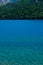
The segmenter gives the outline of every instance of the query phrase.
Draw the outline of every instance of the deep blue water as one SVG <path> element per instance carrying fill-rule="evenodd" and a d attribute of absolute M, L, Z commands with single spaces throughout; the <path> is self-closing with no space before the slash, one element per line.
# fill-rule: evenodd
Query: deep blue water
<path fill-rule="evenodd" d="M 33 65 L 31 64 L 35 65 L 33 64 L 38 65 L 43 65 L 43 20 L 12 20 L 14 21 L 10 20 L 0 20 L 0 65 Z"/>
<path fill-rule="evenodd" d="M 29 20 L 25 21 L 26 20 L 22 21 L 24 20 L 19 21 L 21 20 L 18 20 L 14 21 L 16 20 L 10 21 L 12 20 L 8 21 L 10 20 L 7 21 L 7 20 L 2 21 L 1 19 L 0 24 L 0 41 L 8 41 L 21 42 L 31 42 L 29 41 L 34 42 L 43 42 L 43 21 L 39 20 L 40 21 L 35 20 L 37 21 L 33 20 L 29 21 L 31 20 L 27 21 Z"/>

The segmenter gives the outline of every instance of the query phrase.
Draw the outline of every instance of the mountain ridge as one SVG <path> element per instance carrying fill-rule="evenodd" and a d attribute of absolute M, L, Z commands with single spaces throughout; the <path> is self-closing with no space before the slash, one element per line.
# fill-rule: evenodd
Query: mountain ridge
<path fill-rule="evenodd" d="M 0 6 L 2 4 L 6 4 L 12 2 L 17 2 L 22 1 L 20 2 L 24 1 L 22 2 L 27 1 L 32 1 L 36 2 L 43 1 L 43 0 L 0 0 Z"/>

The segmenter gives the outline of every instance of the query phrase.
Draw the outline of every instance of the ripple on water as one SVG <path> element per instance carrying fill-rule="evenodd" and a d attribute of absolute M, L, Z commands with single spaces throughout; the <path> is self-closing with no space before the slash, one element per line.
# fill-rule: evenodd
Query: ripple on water
<path fill-rule="evenodd" d="M 30 48 L 31 49 L 27 48 L 13 48 L 9 49 L 1 50 L 0 55 L 0 65 L 29 65 L 38 64 L 36 65 L 40 64 L 38 65 L 43 65 L 43 55 L 40 55 L 37 50 L 34 50 Z"/>

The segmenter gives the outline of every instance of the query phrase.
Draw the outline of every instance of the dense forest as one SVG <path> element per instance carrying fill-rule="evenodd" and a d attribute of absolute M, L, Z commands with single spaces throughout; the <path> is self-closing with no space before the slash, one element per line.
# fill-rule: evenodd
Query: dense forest
<path fill-rule="evenodd" d="M 43 1 L 39 1 L 37 2 L 29 0 L 20 0 L 22 1 L 11 3 L 9 3 L 5 5 L 1 5 L 0 8 L 0 19 L 43 19 Z"/>

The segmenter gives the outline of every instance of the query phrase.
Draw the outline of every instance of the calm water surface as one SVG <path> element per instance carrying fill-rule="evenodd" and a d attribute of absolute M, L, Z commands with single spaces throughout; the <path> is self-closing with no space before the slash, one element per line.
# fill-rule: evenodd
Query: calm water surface
<path fill-rule="evenodd" d="M 43 20 L 12 20 L 14 21 L 10 20 L 0 20 L 0 65 L 43 65 Z"/>

